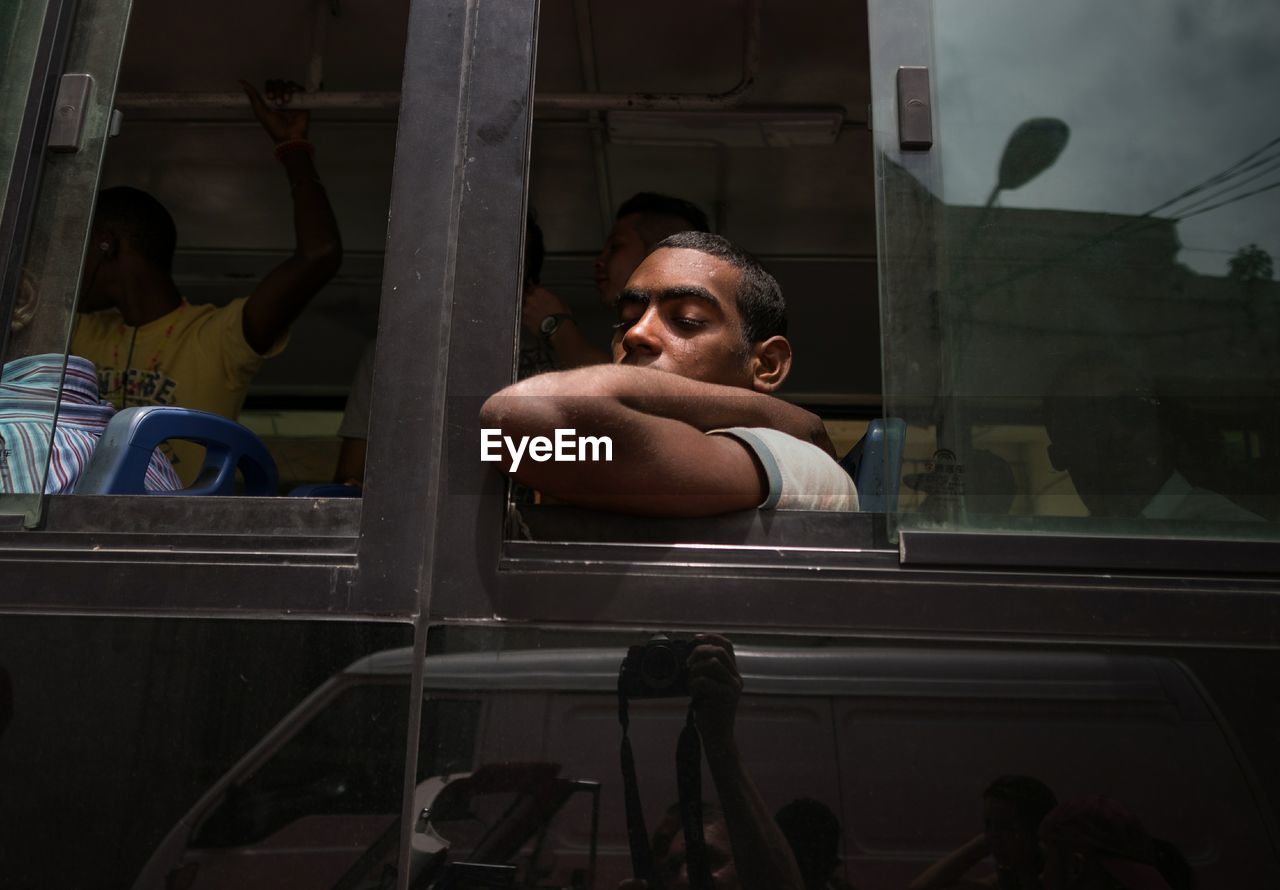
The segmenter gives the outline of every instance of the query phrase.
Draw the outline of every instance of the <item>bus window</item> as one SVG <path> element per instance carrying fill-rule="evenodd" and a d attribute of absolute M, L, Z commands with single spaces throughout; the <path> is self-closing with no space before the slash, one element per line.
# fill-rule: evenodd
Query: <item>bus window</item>
<path fill-rule="evenodd" d="M 517 467 L 512 532 L 517 538 L 596 540 L 635 536 L 635 523 L 613 525 L 572 512 L 582 506 L 629 514 L 704 516 L 745 509 L 770 498 L 768 442 L 725 435 L 701 436 L 717 427 L 766 427 L 771 422 L 810 441 L 801 443 L 821 465 L 810 510 L 822 499 L 848 510 L 856 501 L 851 474 L 832 459 L 846 456 L 880 412 L 880 384 L 867 74 L 864 61 L 865 23 L 859 9 L 822 7 L 800 16 L 745 1 L 690 9 L 664 3 L 640 9 L 546 3 L 539 17 L 524 269 L 514 376 L 528 383 L 549 371 L 569 371 L 561 385 L 570 398 L 606 364 L 651 365 L 694 381 L 729 384 L 717 394 L 703 388 L 689 406 L 753 387 L 777 400 L 776 421 L 734 411 L 722 418 L 671 417 L 693 435 L 689 444 L 727 444 L 750 491 L 718 508 L 717 479 L 690 478 L 677 486 L 663 459 L 649 470 L 634 457 L 663 449 L 642 433 L 639 447 L 611 440 L 616 478 L 601 487 L 592 477 L 605 452 L 573 453 L 580 466 L 548 485 L 522 481 Z M 786 326 L 774 321 L 764 296 L 745 302 L 733 288 L 720 295 L 717 321 L 666 318 L 659 327 L 675 338 L 661 356 L 640 332 L 638 301 L 661 302 L 638 275 L 674 252 L 655 248 L 667 236 L 693 238 L 701 230 L 753 255 L 777 283 L 786 304 Z M 773 379 L 752 381 L 745 356 L 785 331 L 787 368 Z M 832 534 L 847 540 L 871 529 L 865 517 L 831 517 Z M 492 432 L 487 459 L 511 468 L 511 446 Z M 627 478 L 646 478 L 650 490 L 618 501 L 602 491 L 628 488 Z M 702 528 L 659 532 L 682 540 L 707 540 L 716 534 L 711 520 Z M 710 372 L 719 348 L 732 351 L 725 373 Z M 685 366 L 671 362 L 682 350 L 694 358 Z M 523 459 L 526 471 L 539 469 L 540 457 Z M 721 344 L 714 341 L 722 327 L 735 333 Z M 747 282 L 746 266 L 730 273 Z M 666 503 L 646 507 L 649 496 Z"/>
<path fill-rule="evenodd" d="M 339 443 L 336 428 L 362 352 L 371 348 L 377 321 L 381 270 L 407 13 L 406 4 L 393 2 L 351 7 L 304 3 L 253 18 L 253 24 L 211 12 L 205 17 L 161 3 L 136 3 L 122 64 L 119 100 L 126 121 L 106 156 L 103 187 L 138 187 L 153 195 L 171 213 L 178 232 L 172 279 L 179 294 L 193 305 L 231 313 L 246 296 L 245 313 L 263 301 L 273 342 L 223 348 L 221 363 L 231 366 L 243 405 L 199 406 L 238 418 L 267 444 L 279 468 L 281 489 L 333 479 Z M 163 402 L 166 378 L 122 398 L 130 405 Z M 178 444 L 171 454 L 185 481 L 199 465 L 198 456 Z M 239 81 L 265 94 L 266 107 L 256 114 Z M 204 387 L 196 373 L 188 391 Z"/>
<path fill-rule="evenodd" d="M 1273 537 L 1280 514 L 1280 478 L 1276 473 L 1276 286 L 1274 279 L 1277 137 L 1272 120 L 1254 115 L 1252 99 L 1278 84 L 1280 69 L 1258 48 L 1278 31 L 1273 8 L 1264 2 L 1234 4 L 1229 11 L 1177 11 L 1160 3 L 1062 5 L 991 1 L 974 4 L 927 4 L 932 45 L 893 59 L 888 36 L 908 11 L 872 3 L 873 43 L 883 34 L 876 107 L 880 199 L 884 202 L 882 273 L 886 368 L 886 412 L 909 422 L 901 519 L 903 528 L 958 528 L 1210 537 Z M 934 129 L 932 149 L 902 147 L 897 117 L 897 65 L 928 66 Z"/>
<path fill-rule="evenodd" d="M 74 363 L 92 363 L 100 399 L 113 411 L 156 405 L 195 409 L 240 421 L 264 441 L 278 470 L 281 494 L 300 483 L 331 482 L 339 458 L 338 426 L 360 355 L 371 352 L 376 327 L 407 12 L 405 3 L 366 4 L 355 10 L 322 4 L 297 4 L 248 19 L 209 11 L 207 15 L 151 2 L 104 2 L 82 5 L 76 27 L 92 29 L 96 44 L 112 44 L 99 18 L 118 19 L 109 74 L 93 79 L 85 138 L 94 140 L 70 160 L 52 154 L 46 184 L 59 164 L 80 163 L 86 169 L 74 183 L 75 213 L 41 198 L 70 221 L 52 233 L 37 223 L 27 249 L 27 281 L 41 296 L 34 327 L 69 340 Z M 201 472 L 204 450 L 175 427 L 160 449 L 176 476 L 158 488 L 190 487 Z M 115 136 L 104 145 L 108 117 Z M 119 486 L 92 493 L 121 493 Z M 72 492 L 75 479 L 57 492 Z"/>
<path fill-rule="evenodd" d="M 934 9 L 918 61 L 930 68 L 935 131 L 932 149 L 900 148 L 892 33 L 906 13 L 871 9 L 884 67 L 875 69 L 881 247 L 876 248 L 857 93 L 865 70 L 833 47 L 858 42 L 857 25 L 827 11 L 792 24 L 816 30 L 797 49 L 765 21 L 771 47 L 744 100 L 708 111 L 690 98 L 732 79 L 741 37 L 750 45 L 751 4 L 743 24 L 727 16 L 716 40 L 697 28 L 670 34 L 661 15 L 632 21 L 624 10 L 573 17 L 556 5 L 542 11 L 529 196 L 546 250 L 541 275 L 522 289 L 517 374 L 611 359 L 615 258 L 628 239 L 615 237 L 631 197 L 652 192 L 682 199 L 705 213 L 710 228 L 762 257 L 789 299 L 794 371 L 778 394 L 821 415 L 839 458 L 863 438 L 863 423 L 878 417 L 906 435 L 881 460 L 885 490 L 861 498 L 911 528 L 1028 530 L 1270 538 L 1280 509 L 1274 459 L 1274 368 L 1270 220 L 1276 199 L 1268 177 L 1275 141 L 1245 101 L 1215 107 L 1221 125 L 1187 141 L 1183 113 L 1205 87 L 1175 74 L 1174 34 L 1191 33 L 1198 58 L 1250 59 L 1257 33 L 1273 25 L 1260 4 L 1198 23 L 1161 12 L 1169 38 L 1144 42 L 1143 91 L 1167 98 L 1130 116 L 1118 90 L 1107 94 L 1111 117 L 1088 114 L 1103 84 L 1124 82 L 1134 62 L 1125 49 L 1137 19 L 1084 6 L 1068 12 L 1021 8 L 1015 22 L 1030 36 L 1015 55 L 999 52 L 1002 28 L 977 29 L 951 5 Z M 1050 21 L 1090 33 L 1110 18 L 1093 87 L 1054 73 Z M 513 536 L 566 536 L 566 523 L 539 529 L 558 502 L 553 491 L 517 490 Z M 1272 70 L 1231 63 L 1212 75 L 1224 94 L 1251 96 Z M 592 475 L 579 473 L 584 490 L 558 500 L 600 506 Z M 515 444 L 492 438 L 487 459 L 512 465 Z M 881 298 L 879 324 L 864 317 L 877 274 Z M 647 99 L 611 106 L 610 99 L 643 83 Z M 840 125 L 825 132 L 818 118 L 834 108 Z M 632 45 L 653 48 L 640 63 L 627 55 Z M 997 21 L 1006 7 L 994 1 L 983 14 Z M 684 104 L 661 105 L 668 92 L 684 95 Z"/>

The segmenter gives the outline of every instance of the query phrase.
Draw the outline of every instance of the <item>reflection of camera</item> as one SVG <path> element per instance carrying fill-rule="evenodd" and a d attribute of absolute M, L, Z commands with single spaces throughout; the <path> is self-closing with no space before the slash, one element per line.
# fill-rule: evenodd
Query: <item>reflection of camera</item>
<path fill-rule="evenodd" d="M 645 644 L 630 647 L 622 664 L 619 688 L 620 693 L 628 698 L 658 698 L 687 696 L 689 694 L 687 661 L 695 646 L 692 641 L 671 639 L 662 634 L 657 634 Z"/>

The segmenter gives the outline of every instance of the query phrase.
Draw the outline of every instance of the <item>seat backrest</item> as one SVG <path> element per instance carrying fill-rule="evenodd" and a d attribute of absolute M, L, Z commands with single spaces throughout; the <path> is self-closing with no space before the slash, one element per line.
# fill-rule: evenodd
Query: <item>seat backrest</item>
<path fill-rule="evenodd" d="M 123 409 L 111 419 L 75 489 L 75 494 L 145 494 L 199 496 L 235 494 L 236 470 L 243 476 L 245 496 L 271 496 L 277 494 L 278 474 L 274 460 L 263 444 L 250 430 L 227 418 L 207 412 L 171 406 L 145 406 Z M 152 454 L 159 445 L 172 438 L 198 443 L 206 448 L 204 462 L 194 483 L 188 488 L 171 492 L 148 492 L 144 485 L 145 474 Z"/>
<path fill-rule="evenodd" d="M 863 438 L 841 459 L 840 464 L 853 479 L 858 492 L 860 510 L 864 512 L 890 512 L 896 509 L 907 423 L 901 418 L 878 418 L 871 421 Z"/>

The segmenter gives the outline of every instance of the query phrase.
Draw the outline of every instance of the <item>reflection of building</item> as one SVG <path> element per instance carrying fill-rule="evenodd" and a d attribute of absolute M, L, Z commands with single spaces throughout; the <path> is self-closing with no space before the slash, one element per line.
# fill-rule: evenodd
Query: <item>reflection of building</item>
<path fill-rule="evenodd" d="M 963 347 L 954 379 L 956 393 L 980 397 L 1038 396 L 1055 361 L 1083 352 L 1112 352 L 1140 368 L 1167 395 L 1213 380 L 1223 388 L 1260 393 L 1258 383 L 1279 381 L 1277 307 L 1280 303 L 1280 285 L 1268 282 L 1247 283 L 1195 274 L 1177 262 L 1179 247 L 1175 221 L 1110 214 L 1044 210 L 947 207 L 942 218 L 947 264 L 943 271 L 944 325 Z"/>
<path fill-rule="evenodd" d="M 1225 493 L 1262 515 L 1276 515 L 1280 481 L 1280 283 L 1238 280 L 1222 277 L 1197 274 L 1178 262 L 1180 247 L 1176 220 L 1090 212 L 942 206 L 914 180 L 890 165 L 884 199 L 906 207 L 903 216 L 921 236 L 913 243 L 914 256 L 882 256 L 882 298 L 886 300 L 886 401 L 889 412 L 927 426 L 941 422 L 949 447 L 962 448 L 975 437 L 988 443 L 995 428 L 1027 430 L 1025 446 L 996 449 L 1017 466 L 1027 466 L 1027 493 L 1044 491 L 1050 477 L 1031 471 L 1030 458 L 1042 447 L 1030 434 L 1041 422 L 1041 397 L 1057 370 L 1070 359 L 1094 352 L 1112 355 L 1148 379 L 1161 402 L 1169 443 L 1181 472 L 1199 486 Z"/>
<path fill-rule="evenodd" d="M 951 381 L 969 423 L 1034 417 L 1043 388 L 1062 363 L 1086 353 L 1108 353 L 1125 362 L 1149 380 L 1162 403 L 1168 443 L 1181 470 L 1199 485 L 1234 496 L 1263 514 L 1274 514 L 1271 493 L 1280 492 L 1275 456 L 1280 452 L 1280 284 L 1198 275 L 1176 262 L 1180 246 L 1175 221 L 1077 212 L 952 207 L 942 215 L 949 250 L 971 243 L 965 255 L 949 257 L 950 290 L 944 291 L 943 324 L 957 351 Z"/>

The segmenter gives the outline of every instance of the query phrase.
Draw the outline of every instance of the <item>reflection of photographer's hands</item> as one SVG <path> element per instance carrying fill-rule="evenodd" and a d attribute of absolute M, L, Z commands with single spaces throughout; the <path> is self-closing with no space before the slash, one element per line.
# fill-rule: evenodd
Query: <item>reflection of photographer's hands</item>
<path fill-rule="evenodd" d="M 695 719 L 704 744 L 709 753 L 723 748 L 732 743 L 737 705 L 743 686 L 742 680 L 737 668 L 732 643 L 725 637 L 714 634 L 699 634 L 694 639 L 696 645 L 688 658 L 689 686 Z"/>

